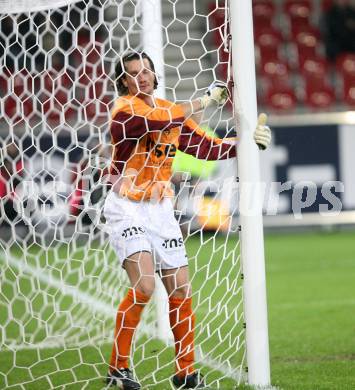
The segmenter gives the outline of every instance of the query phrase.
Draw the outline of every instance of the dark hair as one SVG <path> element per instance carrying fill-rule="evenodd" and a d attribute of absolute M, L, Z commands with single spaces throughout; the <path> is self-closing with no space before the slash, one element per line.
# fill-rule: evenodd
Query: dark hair
<path fill-rule="evenodd" d="M 129 51 L 121 57 L 115 67 L 115 81 L 118 94 L 122 96 L 128 94 L 128 88 L 124 86 L 122 79 L 125 77 L 125 63 L 134 60 L 140 60 L 147 59 L 149 63 L 151 69 L 155 74 L 155 68 L 153 62 L 149 56 L 143 51 Z M 154 89 L 156 89 L 158 85 L 158 81 L 155 75 L 154 85 Z"/>

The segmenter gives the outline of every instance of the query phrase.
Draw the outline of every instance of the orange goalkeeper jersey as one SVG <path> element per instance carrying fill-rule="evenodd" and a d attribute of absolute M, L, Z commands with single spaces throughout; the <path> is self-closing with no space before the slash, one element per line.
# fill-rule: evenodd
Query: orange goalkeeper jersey
<path fill-rule="evenodd" d="M 165 196 L 174 196 L 170 184 L 172 173 L 172 162 L 177 150 L 190 154 L 200 159 L 213 160 L 235 157 L 235 146 L 236 142 L 234 138 L 224 140 L 210 137 L 191 119 L 185 120 L 183 111 L 179 106 L 166 100 L 155 98 L 155 107 L 153 108 L 148 105 L 140 98 L 133 96 L 125 96 L 117 99 L 112 112 L 112 120 L 110 129 L 113 148 L 112 160 L 110 170 L 110 179 L 116 192 L 135 201 L 155 199 L 160 199 Z"/>

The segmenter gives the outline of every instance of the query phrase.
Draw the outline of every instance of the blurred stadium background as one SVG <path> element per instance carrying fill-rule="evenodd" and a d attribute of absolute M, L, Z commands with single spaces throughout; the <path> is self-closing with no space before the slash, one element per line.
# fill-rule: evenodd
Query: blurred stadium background
<path fill-rule="evenodd" d="M 109 159 L 109 113 L 115 94 L 111 79 L 116 58 L 127 46 L 141 48 L 141 15 L 136 16 L 135 1 L 106 1 L 76 1 L 69 6 L 44 12 L 0 14 L 0 95 L 1 99 L 0 234 L 1 261 L 0 290 L 0 388 L 101 388 L 108 354 L 113 318 L 108 307 L 115 307 L 118 298 L 115 262 L 100 231 L 93 229 L 102 223 L 100 210 L 105 189 L 99 180 Z M 268 183 L 289 183 L 279 196 L 277 187 L 267 186 L 265 201 L 265 226 L 272 383 L 282 389 L 355 389 L 354 361 L 355 193 L 355 51 L 351 47 L 355 34 L 354 0 L 255 0 L 253 6 L 258 104 L 260 110 L 269 113 L 273 136 L 272 147 L 260 155 L 262 178 Z M 214 79 L 229 81 L 228 28 L 224 1 L 162 0 L 165 89 L 168 100 L 181 101 L 199 96 Z M 238 264 L 234 238 L 238 226 L 237 191 L 223 195 L 206 190 L 197 212 L 191 209 L 187 192 L 180 190 L 177 210 L 187 241 L 195 290 L 211 296 L 212 306 L 218 302 L 226 286 L 219 285 L 214 269 L 231 280 L 240 278 L 239 269 L 230 273 L 228 260 Z M 192 187 L 211 180 L 217 184 L 235 176 L 235 165 L 230 162 L 199 164 L 180 155 L 176 162 L 176 183 L 185 183 L 181 171 L 190 173 Z M 231 104 L 219 112 L 211 112 L 204 121 L 205 128 L 221 137 L 234 131 Z M 154 361 L 136 368 L 146 388 L 169 389 L 163 379 L 169 370 L 160 372 Z M 89 300 L 91 292 L 103 305 L 95 316 L 103 333 L 84 323 L 89 311 L 75 306 L 76 299 Z M 142 342 L 136 348 L 137 361 L 162 347 L 158 341 Z M 220 388 L 233 389 L 241 379 L 232 373 L 219 383 Z M 295 196 L 303 206 L 301 217 L 296 219 L 292 207 Z M 219 340 L 204 341 L 208 332 L 201 330 L 199 341 L 208 349 Z M 75 349 L 70 346 L 80 343 L 80 337 L 91 339 L 94 345 Z M 341 210 L 333 213 L 330 193 L 341 200 Z M 74 285 L 90 295 L 84 296 L 69 293 Z M 239 352 L 233 357 L 244 369 L 245 361 Z M 159 385 L 148 375 L 155 370 L 160 381 Z M 196 312 L 202 321 L 208 305 Z M 344 12 L 332 13 L 335 5 L 346 8 Z M 330 209 L 328 213 L 319 214 L 321 204 Z M 219 319 L 232 328 L 231 317 Z M 308 204 L 310 188 L 315 189 L 314 196 Z M 210 253 L 216 258 L 205 268 Z M 232 232 L 227 231 L 229 217 L 232 221 Z M 204 286 L 204 280 L 209 280 L 213 289 Z M 58 339 L 47 339 L 53 330 Z"/>

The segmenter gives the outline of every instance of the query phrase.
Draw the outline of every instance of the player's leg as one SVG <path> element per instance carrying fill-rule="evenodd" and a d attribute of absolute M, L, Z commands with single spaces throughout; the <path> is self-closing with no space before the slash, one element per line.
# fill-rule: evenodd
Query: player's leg
<path fill-rule="evenodd" d="M 142 311 L 148 302 L 154 290 L 155 285 L 153 260 L 150 252 L 139 252 L 129 256 L 125 261 L 123 265 L 129 278 L 131 286 L 126 296 L 120 304 L 117 313 L 114 340 L 110 362 L 110 373 L 107 381 L 112 384 L 117 384 L 114 382 L 121 381 L 120 385 L 125 389 L 140 389 L 139 383 L 134 380 L 132 373 L 129 369 L 129 360 L 133 335 L 139 323 Z"/>
<path fill-rule="evenodd" d="M 185 266 L 173 269 L 166 269 L 161 271 L 162 280 L 169 297 L 169 316 L 170 324 L 175 340 L 176 372 L 172 382 L 178 387 L 183 386 L 185 388 L 204 388 L 205 386 L 203 379 L 194 369 L 194 363 L 195 359 L 194 352 L 194 339 L 195 317 L 192 307 L 192 292 L 189 277 L 188 267 Z"/>
<path fill-rule="evenodd" d="M 142 213 L 142 205 L 119 197 L 111 192 L 106 198 L 104 210 L 106 221 L 106 227 L 109 234 L 110 242 L 117 255 L 117 259 L 126 271 L 130 280 L 130 287 L 127 294 L 118 307 L 112 352 L 110 362 L 110 368 L 106 383 L 118 385 L 123 389 L 140 389 L 140 384 L 133 379 L 132 373 L 128 367 L 132 341 L 135 330 L 138 325 L 143 310 L 150 298 L 154 289 L 154 268 L 150 242 L 145 230 L 144 223 L 141 217 Z"/>
<path fill-rule="evenodd" d="M 149 231 L 156 254 L 156 266 L 158 270 L 169 297 L 169 314 L 170 324 L 175 340 L 176 364 L 176 374 L 173 379 L 173 383 L 180 388 L 204 388 L 204 383 L 198 374 L 194 369 L 194 334 L 195 316 L 192 309 L 192 297 L 188 267 L 188 260 L 181 231 L 178 223 L 174 216 L 174 210 L 171 200 L 165 199 L 164 201 L 152 206 L 151 214 L 151 223 L 149 227 Z"/>
<path fill-rule="evenodd" d="M 188 267 L 179 267 L 181 268 L 161 270 L 162 280 L 168 294 L 169 304 L 169 317 L 171 329 L 174 335 L 175 343 L 176 369 L 176 374 L 181 377 L 194 373 L 194 336 L 195 316 L 192 309 L 191 287 L 189 282 Z"/>
<path fill-rule="evenodd" d="M 154 274 L 154 268 L 152 256 L 149 252 L 141 252 L 130 255 L 124 262 L 124 266 L 130 280 L 131 287 L 126 296 L 120 304 L 117 312 L 114 342 L 110 363 L 111 368 L 128 368 L 131 345 L 134 332 L 139 322 L 141 314 L 146 304 L 149 300 L 154 290 L 155 285 Z"/>

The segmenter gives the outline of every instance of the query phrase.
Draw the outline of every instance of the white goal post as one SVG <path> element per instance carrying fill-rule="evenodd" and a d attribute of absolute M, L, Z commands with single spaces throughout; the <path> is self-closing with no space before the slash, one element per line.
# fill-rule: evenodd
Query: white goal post
<path fill-rule="evenodd" d="M 196 318 L 196 364 L 212 388 L 231 388 L 243 383 L 266 388 L 270 385 L 270 375 L 262 214 L 258 149 L 252 137 L 257 118 L 252 11 L 252 0 L 202 2 L 198 0 L 40 0 L 0 0 L 0 48 L 1 52 L 0 91 L 1 102 L 0 232 L 0 388 L 24 388 L 30 384 L 51 388 L 74 385 L 84 388 L 100 388 L 107 366 L 112 341 L 116 308 L 129 284 L 107 240 L 102 213 L 106 190 L 98 180 L 111 160 L 108 152 L 110 112 L 116 93 L 114 89 L 114 67 L 120 55 L 127 49 L 144 50 L 153 58 L 159 81 L 157 96 L 179 102 L 200 96 L 214 79 L 234 83 L 234 93 L 231 105 L 207 111 L 201 122 L 201 127 L 214 136 L 238 135 L 237 175 L 235 159 L 199 165 L 195 160 L 180 161 L 182 168 L 176 168 L 176 215 L 181 225 L 188 254 Z M 159 284 L 156 297 L 145 310 L 132 347 L 132 367 L 146 389 L 172 388 L 168 378 L 173 374 L 174 359 L 172 339 L 169 326 L 167 295 Z M 224 15 L 224 27 L 214 23 L 216 13 Z M 224 47 L 230 54 L 227 61 L 219 55 Z M 221 72 L 221 62 L 228 67 L 227 76 Z M 228 23 L 232 40 L 227 37 Z"/>
<path fill-rule="evenodd" d="M 251 385 L 270 386 L 270 373 L 267 310 L 263 230 L 262 215 L 262 197 L 258 148 L 253 140 L 253 134 L 257 121 L 257 110 L 254 49 L 252 9 L 252 0 L 249 1 L 230 1 L 233 71 L 235 86 L 234 100 L 236 107 L 237 122 L 241 133 L 240 141 L 238 145 L 238 175 L 241 188 L 239 206 L 241 230 L 241 251 L 244 279 L 244 304 L 246 327 L 246 337 L 248 372 L 248 380 Z"/>
<path fill-rule="evenodd" d="M 163 99 L 166 99 L 165 88 L 164 61 L 163 42 L 162 19 L 161 0 L 153 0 L 151 1 L 141 2 L 142 10 L 143 28 L 142 37 L 144 50 L 152 59 L 155 65 L 157 74 L 159 75 L 159 84 L 155 95 Z M 168 297 L 160 278 L 156 276 L 155 296 L 157 316 L 157 337 L 167 343 L 172 341 L 173 337 L 171 330 L 170 332 L 168 309 Z"/>

